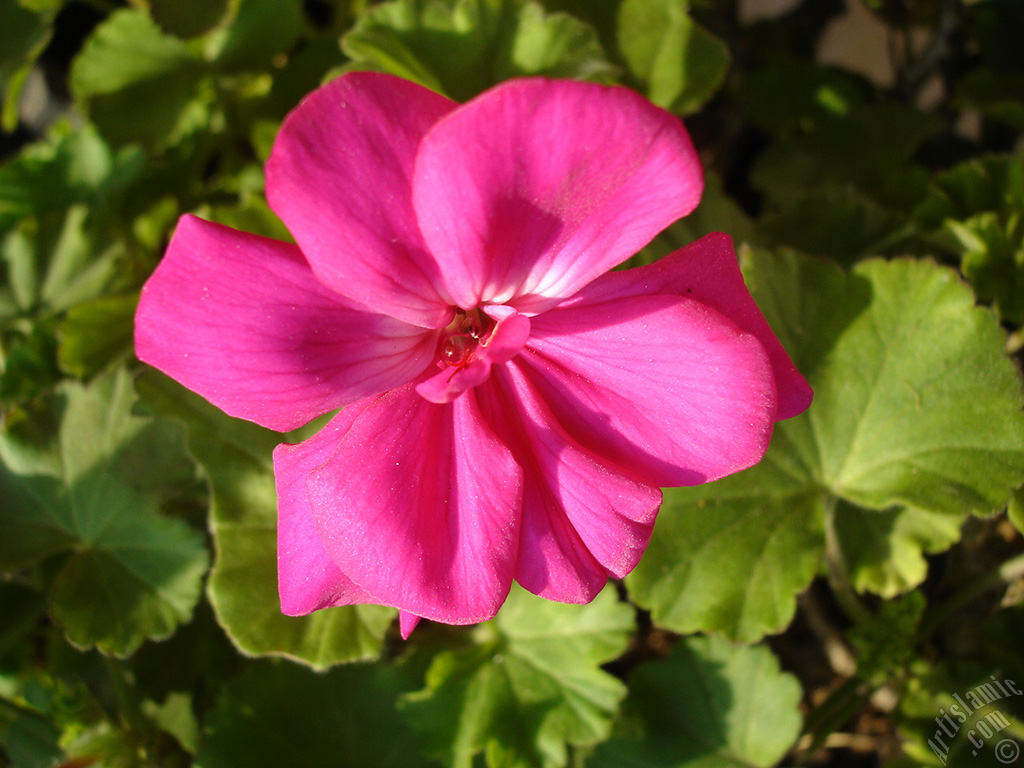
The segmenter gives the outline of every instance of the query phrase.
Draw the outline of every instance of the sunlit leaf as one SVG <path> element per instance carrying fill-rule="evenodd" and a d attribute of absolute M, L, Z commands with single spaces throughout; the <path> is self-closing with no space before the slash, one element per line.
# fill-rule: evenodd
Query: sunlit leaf
<path fill-rule="evenodd" d="M 783 628 L 795 610 L 795 593 L 809 582 L 822 549 L 821 516 L 837 498 L 874 511 L 910 507 L 930 513 L 957 516 L 913 546 L 899 564 L 888 563 L 876 573 L 861 553 L 853 558 L 862 586 L 892 591 L 897 576 L 909 582 L 915 576 L 914 553 L 939 548 L 963 513 L 988 514 L 1000 508 L 1024 478 L 1024 418 L 1018 373 L 1003 351 L 1005 336 L 990 312 L 974 306 L 972 295 L 952 271 L 924 261 L 864 261 L 847 274 L 832 266 L 792 255 L 777 258 L 755 253 L 747 259 L 746 274 L 755 298 L 815 391 L 815 400 L 807 414 L 778 424 L 766 459 L 755 468 L 707 486 L 669 490 L 648 553 L 626 581 L 635 600 L 652 611 L 655 621 L 677 631 L 716 630 L 746 641 Z M 860 551 L 869 544 L 847 537 L 848 547 Z"/>
<path fill-rule="evenodd" d="M 548 14 L 533 0 L 394 0 L 375 6 L 362 15 L 342 41 L 342 47 L 355 63 L 352 67 L 380 70 L 412 80 L 463 102 L 499 82 L 516 76 L 537 75 L 606 81 L 614 71 L 604 56 L 593 29 L 565 13 Z"/>
<path fill-rule="evenodd" d="M 919 585 L 928 573 L 925 555 L 938 553 L 946 550 L 960 539 L 961 518 L 942 513 L 932 513 L 910 508 L 881 512 L 863 510 L 846 504 L 835 515 L 836 534 L 850 580 L 855 589 L 862 592 L 869 591 L 890 599 Z"/>
<path fill-rule="evenodd" d="M 617 601 L 614 589 L 608 588 L 589 605 L 575 606 L 543 601 L 516 587 L 494 621 L 479 626 L 468 648 L 440 652 L 428 669 L 426 689 L 406 697 L 405 715 L 425 740 L 425 753 L 455 768 L 469 768 L 478 753 L 486 753 L 488 765 L 535 767 L 567 765 L 567 747 L 592 745 L 607 737 L 612 719 L 625 692 L 623 684 L 598 666 L 621 654 L 635 625 L 631 609 Z"/>
<path fill-rule="evenodd" d="M 731 58 L 726 44 L 692 20 L 688 13 L 689 0 L 624 0 L 619 9 L 618 45 L 631 73 L 644 88 L 649 99 L 657 105 L 683 115 L 696 111 L 714 94 L 723 82 Z"/>
<path fill-rule="evenodd" d="M 690 768 L 766 768 L 777 764 L 799 735 L 802 720 L 799 709 L 802 692 L 797 679 L 780 671 L 778 663 L 766 647 L 735 647 L 718 637 L 694 637 L 681 640 L 667 659 L 641 664 L 629 678 L 629 694 L 613 739 L 599 746 L 587 768 Z"/>
<path fill-rule="evenodd" d="M 158 145 L 174 137 L 196 117 L 189 112 L 196 103 L 198 85 L 208 69 L 201 58 L 179 39 L 163 33 L 149 15 L 140 10 L 122 9 L 112 14 L 96 28 L 72 66 L 71 87 L 75 97 L 89 101 L 89 115 L 107 139 L 118 144 L 134 140 Z"/>

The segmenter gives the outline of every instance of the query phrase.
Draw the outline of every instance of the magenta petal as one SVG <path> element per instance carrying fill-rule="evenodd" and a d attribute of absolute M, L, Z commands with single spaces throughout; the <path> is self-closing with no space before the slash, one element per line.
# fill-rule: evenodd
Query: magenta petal
<path fill-rule="evenodd" d="M 515 361 L 576 441 L 643 480 L 657 486 L 692 485 L 707 482 L 751 466 L 761 459 L 770 439 L 776 406 L 774 381 L 768 357 L 759 341 L 713 310 L 697 302 L 666 296 L 638 296 L 627 299 L 555 309 L 533 319 L 532 337 Z"/>
<path fill-rule="evenodd" d="M 311 509 L 328 552 L 341 570 L 381 602 L 428 619 L 454 624 L 474 623 L 493 617 L 509 592 L 518 548 L 523 472 L 480 416 L 472 391 L 445 406 L 428 403 L 409 386 L 384 394 L 358 416 L 330 459 L 311 475 L 307 488 Z"/>
<path fill-rule="evenodd" d="M 400 632 L 403 639 L 407 640 L 418 625 L 421 619 L 421 617 L 403 610 L 399 612 L 399 620 Z"/>
<path fill-rule="evenodd" d="M 667 225 L 690 212 L 698 203 L 703 183 L 697 156 L 682 122 L 630 90 L 571 81 L 550 81 L 537 78 L 501 84 L 440 120 L 424 137 L 415 166 L 413 201 L 423 236 L 439 264 L 447 290 L 458 305 L 468 309 L 482 302 L 509 303 L 531 315 L 545 310 L 636 252 Z"/>
<path fill-rule="evenodd" d="M 770 327 L 745 286 L 731 238 L 724 233 L 712 233 L 648 266 L 608 273 L 594 281 L 569 301 L 566 305 L 590 304 L 637 295 L 672 294 L 696 300 L 712 308 L 729 319 L 741 329 L 756 336 L 769 354 L 778 394 L 778 412 L 775 419 L 787 419 L 802 413 L 810 405 L 813 393 Z"/>
<path fill-rule="evenodd" d="M 307 498 L 306 485 L 310 473 L 327 461 L 357 416 L 369 402 L 365 401 L 348 407 L 315 436 L 298 445 L 279 445 L 274 452 L 274 463 L 278 500 L 278 579 L 282 613 L 294 616 L 333 606 L 379 602 L 349 580 L 339 569 L 327 552 L 312 517 Z"/>
<path fill-rule="evenodd" d="M 184 215 L 159 266 L 144 287 L 136 316 L 136 348 L 139 358 L 161 370 L 233 416 L 248 419 L 275 430 L 287 431 L 355 400 L 401 385 L 420 374 L 432 362 L 438 334 L 382 315 L 370 313 L 318 283 L 296 246 L 238 231 Z"/>
<path fill-rule="evenodd" d="M 586 602 L 593 598 L 605 583 L 608 574 L 619 578 L 633 569 L 646 547 L 661 500 L 660 489 L 629 476 L 624 470 L 579 445 L 563 430 L 552 412 L 514 362 L 495 371 L 495 382 L 478 390 L 482 409 L 524 468 L 527 486 L 524 493 L 523 528 L 516 580 L 542 596 L 566 602 Z"/>
<path fill-rule="evenodd" d="M 411 180 L 417 148 L 425 132 L 442 116 L 456 107 L 455 103 L 422 87 L 396 77 L 374 73 L 353 73 L 337 78 L 309 95 L 285 120 L 266 168 L 268 202 L 288 227 L 320 280 L 331 288 L 381 312 L 426 327 L 442 327 L 450 321 L 449 302 L 438 297 L 437 265 L 423 245 L 411 205 Z"/>

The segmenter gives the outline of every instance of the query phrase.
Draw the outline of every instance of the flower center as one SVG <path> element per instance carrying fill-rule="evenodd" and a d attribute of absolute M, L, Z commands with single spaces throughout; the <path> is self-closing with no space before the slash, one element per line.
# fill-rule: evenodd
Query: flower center
<path fill-rule="evenodd" d="M 469 364 L 472 360 L 485 334 L 494 323 L 490 319 L 482 315 L 478 309 L 467 311 L 458 311 L 455 317 L 445 330 L 440 350 L 440 363 L 452 367 L 461 368 Z"/>
<path fill-rule="evenodd" d="M 463 392 L 486 382 L 493 366 L 507 363 L 520 352 L 529 338 L 530 322 L 528 317 L 517 312 L 513 307 L 501 305 L 484 305 L 467 311 L 458 309 L 452 322 L 442 331 L 437 350 L 436 365 L 440 370 L 417 384 L 416 391 L 428 401 L 439 404 L 450 403 Z"/>

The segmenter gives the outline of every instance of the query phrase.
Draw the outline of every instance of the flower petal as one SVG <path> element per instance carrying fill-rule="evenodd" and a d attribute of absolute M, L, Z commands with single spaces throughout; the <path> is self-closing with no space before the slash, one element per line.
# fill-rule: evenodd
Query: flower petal
<path fill-rule="evenodd" d="M 628 89 L 568 81 L 550 81 L 537 78 L 501 84 L 440 120 L 423 139 L 415 167 L 413 202 L 424 238 L 439 263 L 449 294 L 460 307 L 471 308 L 482 302 L 509 303 L 528 315 L 544 311 L 636 252 L 667 225 L 690 212 L 699 200 L 703 181 L 698 159 L 682 122 Z"/>
<path fill-rule="evenodd" d="M 446 405 L 429 404 L 408 385 L 381 396 L 358 416 L 331 458 L 311 475 L 307 488 L 310 505 L 324 544 L 341 571 L 380 601 L 425 618 L 452 624 L 468 624 L 492 618 L 510 589 L 519 540 L 522 473 L 509 452 L 480 417 L 473 391 Z"/>
<path fill-rule="evenodd" d="M 516 578 L 525 587 L 541 596 L 566 602 L 588 602 L 605 584 L 608 574 L 620 578 L 633 569 L 646 547 L 661 500 L 661 490 L 638 480 L 577 443 L 566 432 L 515 362 L 495 369 L 492 383 L 477 390 L 483 413 L 512 451 L 524 471 L 525 481 L 522 536 Z"/>
<path fill-rule="evenodd" d="M 162 261 L 143 289 L 136 317 L 136 351 L 142 360 L 158 368 L 230 414 L 285 432 L 357 399 L 401 385 L 424 371 L 433 359 L 438 334 L 382 315 L 370 313 L 318 283 L 296 246 L 230 229 L 187 215 L 180 222 Z"/>
<path fill-rule="evenodd" d="M 696 300 L 712 308 L 758 339 L 769 355 L 778 393 L 777 421 L 801 414 L 810 405 L 813 394 L 805 379 L 799 372 L 754 301 L 745 285 L 731 237 L 722 233 L 711 233 L 650 265 L 627 270 L 611 272 L 595 280 L 563 306 L 573 306 L 641 295 L 659 294 L 677 295 Z"/>
<path fill-rule="evenodd" d="M 346 408 L 315 436 L 297 445 L 279 445 L 273 453 L 278 503 L 278 579 L 282 613 L 292 616 L 303 615 L 319 609 L 335 606 L 378 602 L 341 572 L 325 548 L 310 511 L 306 488 L 309 475 L 328 460 L 356 417 L 371 401 L 362 401 Z"/>
<path fill-rule="evenodd" d="M 335 79 L 309 95 L 284 121 L 266 168 L 268 201 L 290 230 L 320 280 L 329 287 L 373 309 L 414 324 L 437 329 L 450 321 L 450 301 L 439 299 L 437 265 L 423 245 L 411 204 L 411 179 L 416 151 L 424 132 L 457 104 L 431 91 L 396 77 L 375 73 L 351 73 Z"/>
<path fill-rule="evenodd" d="M 516 360 L 574 440 L 644 481 L 659 486 L 693 485 L 714 480 L 759 462 L 769 442 L 776 407 L 775 388 L 768 357 L 759 341 L 713 310 L 697 302 L 668 296 L 638 296 L 627 299 L 553 310 L 534 318 L 530 340 Z"/>
<path fill-rule="evenodd" d="M 419 624 L 421 617 L 406 611 L 399 610 L 399 623 L 401 636 L 404 640 L 408 640 L 412 633 Z"/>

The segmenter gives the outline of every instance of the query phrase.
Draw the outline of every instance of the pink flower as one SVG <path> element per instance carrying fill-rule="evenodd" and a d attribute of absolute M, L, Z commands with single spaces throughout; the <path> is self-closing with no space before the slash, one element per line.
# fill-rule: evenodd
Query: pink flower
<path fill-rule="evenodd" d="M 420 617 L 461 625 L 494 617 L 515 580 L 537 595 L 574 604 L 591 600 L 611 576 L 622 577 L 634 567 L 648 542 L 664 486 L 698 485 L 746 468 L 762 459 L 775 421 L 805 410 L 812 395 L 745 289 L 728 236 L 712 234 L 649 267 L 610 272 L 666 226 L 695 208 L 703 186 L 698 159 L 681 121 L 624 88 L 538 79 L 506 82 L 462 106 L 416 85 L 384 74 L 348 74 L 315 91 L 287 118 L 266 168 L 268 201 L 296 238 L 293 246 L 185 216 L 140 300 L 136 333 L 138 355 L 231 414 L 282 432 L 343 407 L 321 432 L 299 445 L 281 445 L 274 454 L 279 504 L 279 581 L 282 611 L 293 616 L 332 606 L 367 602 L 397 606 L 407 635 Z"/>

